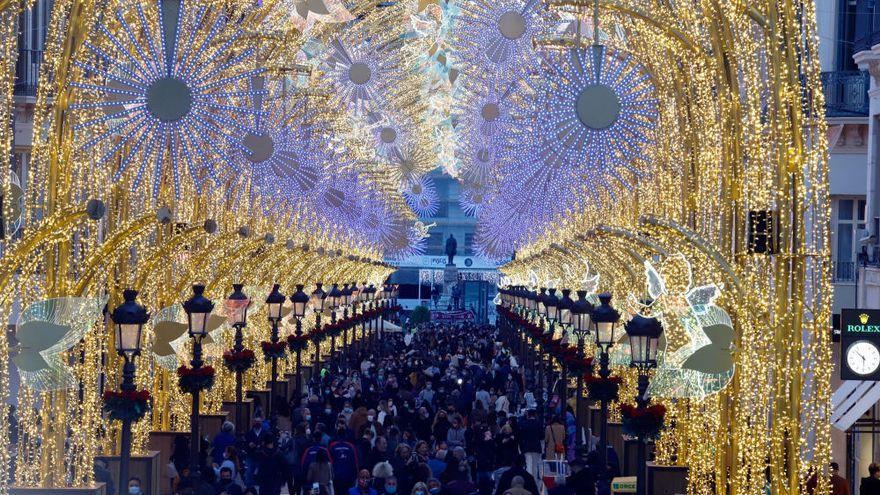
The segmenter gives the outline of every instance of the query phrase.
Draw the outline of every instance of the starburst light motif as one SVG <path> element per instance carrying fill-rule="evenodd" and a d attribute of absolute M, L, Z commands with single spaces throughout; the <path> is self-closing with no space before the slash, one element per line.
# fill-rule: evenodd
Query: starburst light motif
<path fill-rule="evenodd" d="M 113 178 L 119 181 L 129 168 L 137 167 L 131 188 L 136 190 L 146 177 L 151 176 L 153 196 L 157 196 L 167 166 L 170 173 L 176 196 L 180 196 L 182 175 L 187 174 L 197 191 L 201 192 L 205 178 L 219 180 L 232 160 L 215 150 L 244 149 L 236 135 L 250 132 L 236 119 L 250 110 L 237 102 L 242 98 L 255 95 L 246 87 L 249 78 L 260 73 L 260 69 L 248 70 L 244 67 L 254 53 L 252 48 L 238 49 L 240 30 L 230 30 L 223 15 L 212 15 L 207 7 L 190 6 L 187 0 L 136 3 L 132 12 L 116 11 L 115 22 L 117 29 L 111 29 L 110 20 L 100 22 L 97 29 L 112 49 L 91 41 L 84 42 L 90 58 L 74 61 L 75 65 L 86 72 L 88 82 L 75 82 L 70 84 L 82 91 L 70 108 L 87 117 L 74 126 L 74 131 L 90 131 L 79 150 L 86 153 L 101 144 L 106 151 L 96 161 L 96 165 L 105 165 L 120 152 L 122 156 Z M 94 110 L 102 110 L 104 115 L 94 116 Z"/>

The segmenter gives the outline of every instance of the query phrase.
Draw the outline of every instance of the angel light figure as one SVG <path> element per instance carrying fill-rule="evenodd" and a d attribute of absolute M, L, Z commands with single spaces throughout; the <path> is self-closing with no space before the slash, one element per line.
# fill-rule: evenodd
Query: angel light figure
<path fill-rule="evenodd" d="M 652 301 L 648 306 L 634 301 L 634 295 L 629 296 L 631 306 L 635 306 L 638 313 L 647 309 L 661 316 L 665 329 L 664 336 L 666 343 L 664 357 L 650 386 L 649 392 L 655 396 L 680 398 L 693 397 L 702 397 L 719 391 L 728 384 L 734 373 L 733 349 L 734 329 L 729 315 L 714 303 L 721 293 L 722 287 L 713 283 L 694 287 L 692 267 L 683 254 L 678 253 L 665 259 L 657 270 L 649 260 L 644 262 L 648 293 Z"/>

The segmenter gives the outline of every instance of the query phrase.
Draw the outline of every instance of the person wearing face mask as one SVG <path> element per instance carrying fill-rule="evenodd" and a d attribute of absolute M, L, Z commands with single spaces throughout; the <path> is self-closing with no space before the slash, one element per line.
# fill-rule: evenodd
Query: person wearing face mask
<path fill-rule="evenodd" d="M 318 416 L 318 421 L 325 424 L 330 425 L 334 424 L 337 415 L 334 411 L 332 404 L 328 401 L 326 401 L 323 406 Z"/>
<path fill-rule="evenodd" d="M 240 495 L 242 492 L 241 487 L 234 483 L 232 471 L 226 467 L 220 469 L 218 480 L 215 486 L 215 490 L 217 495 L 223 494 L 228 495 Z"/>
<path fill-rule="evenodd" d="M 363 436 L 363 432 L 366 430 L 370 430 L 373 434 L 374 438 L 385 434 L 385 430 L 383 426 L 377 421 L 376 413 L 377 412 L 373 409 L 368 410 L 365 418 L 365 422 L 361 426 L 359 432 L 359 436 Z"/>
<path fill-rule="evenodd" d="M 417 482 L 413 487 L 411 491 L 411 495 L 428 495 L 428 488 L 426 484 L 422 482 Z"/>
<path fill-rule="evenodd" d="M 142 495 L 143 493 L 141 486 L 141 480 L 137 477 L 131 477 L 128 481 L 128 495 Z"/>
<path fill-rule="evenodd" d="M 232 478 L 235 478 L 238 470 L 238 457 L 236 448 L 230 445 L 225 448 L 222 454 L 222 462 L 219 464 L 215 463 L 213 464 L 215 475 L 219 477 L 223 469 L 227 469 L 230 470 Z"/>
<path fill-rule="evenodd" d="M 442 485 L 440 481 L 436 478 L 431 478 L 427 480 L 428 495 L 440 495 L 442 491 Z"/>
<path fill-rule="evenodd" d="M 378 495 L 377 491 L 371 486 L 371 475 L 369 470 L 365 469 L 361 469 L 358 473 L 357 484 L 348 490 L 348 495 Z"/>
<path fill-rule="evenodd" d="M 398 482 L 396 477 L 392 475 L 386 478 L 385 477 L 384 490 L 385 495 L 396 495 L 398 488 Z"/>
<path fill-rule="evenodd" d="M 434 396 L 433 385 L 431 381 L 426 381 L 424 388 L 419 393 L 419 397 L 423 403 L 427 403 L 429 405 L 433 407 Z"/>
<path fill-rule="evenodd" d="M 343 416 L 346 423 L 348 425 L 351 417 L 354 411 L 351 400 L 346 400 L 344 404 L 343 408 L 340 414 Z"/>

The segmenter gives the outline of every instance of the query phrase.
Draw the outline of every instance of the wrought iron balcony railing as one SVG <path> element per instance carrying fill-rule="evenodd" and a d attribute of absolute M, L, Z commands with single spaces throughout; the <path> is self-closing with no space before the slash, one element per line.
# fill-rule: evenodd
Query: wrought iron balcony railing
<path fill-rule="evenodd" d="M 36 96 L 40 65 L 43 59 L 43 50 L 21 50 L 18 58 L 16 70 L 16 77 L 14 87 L 14 94 L 20 96 Z"/>
<path fill-rule="evenodd" d="M 825 101 L 826 117 L 868 116 L 869 104 L 868 93 L 870 82 L 870 76 L 867 72 L 859 71 L 835 71 L 831 72 L 822 72 L 821 79 Z"/>

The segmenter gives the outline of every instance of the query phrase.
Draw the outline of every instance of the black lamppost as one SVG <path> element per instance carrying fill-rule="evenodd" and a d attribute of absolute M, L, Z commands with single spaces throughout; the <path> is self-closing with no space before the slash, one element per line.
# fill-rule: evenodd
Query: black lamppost
<path fill-rule="evenodd" d="M 571 324 L 571 308 L 574 302 L 570 297 L 570 289 L 561 289 L 562 297 L 557 298 L 555 306 L 555 321 L 560 325 L 562 340 L 568 348 L 569 335 L 568 334 Z M 565 407 L 568 403 L 568 396 L 569 392 L 568 383 L 569 377 L 568 372 L 571 371 L 568 364 L 563 357 L 560 363 L 562 370 L 563 410 L 563 414 L 565 414 Z M 576 428 L 580 427 L 576 418 Z M 576 438 L 580 437 L 580 433 L 576 433 Z"/>
<path fill-rule="evenodd" d="M 604 380 L 610 376 L 609 359 L 609 351 L 615 341 L 615 332 L 617 323 L 620 319 L 620 313 L 610 306 L 612 296 L 608 293 L 599 294 L 600 305 L 594 308 L 590 316 L 592 329 L 596 343 L 600 351 L 600 364 L 599 375 Z M 607 465 L 607 438 L 608 400 L 600 400 L 600 432 L 599 457 L 603 472 L 602 477 Z"/>
<path fill-rule="evenodd" d="M 577 340 L 578 352 L 579 359 L 585 359 L 585 339 L 590 332 L 590 315 L 593 310 L 593 306 L 586 298 L 587 292 L 583 290 L 577 290 L 578 300 L 573 302 L 570 312 L 571 316 L 571 324 L 573 332 Z M 577 379 L 577 403 L 576 401 L 578 424 L 581 424 L 583 413 L 581 405 L 581 399 L 583 395 L 583 373 L 579 373 Z M 578 446 L 584 445 L 580 434 L 577 437 Z"/>
<path fill-rule="evenodd" d="M 124 359 L 123 370 L 123 380 L 120 387 L 122 392 L 135 392 L 135 370 L 134 357 L 140 354 L 142 326 L 149 320 L 150 316 L 145 307 L 136 303 L 137 291 L 128 289 L 123 292 L 124 302 L 115 308 L 111 316 L 116 328 L 115 346 L 118 355 Z M 120 495 L 128 494 L 129 467 L 131 455 L 131 419 L 122 419 L 120 462 L 119 489 Z"/>
<path fill-rule="evenodd" d="M 638 393 L 636 397 L 637 407 L 642 408 L 647 406 L 648 400 L 646 396 L 649 383 L 648 371 L 657 366 L 657 355 L 659 339 L 663 332 L 662 324 L 655 318 L 636 314 L 625 326 L 625 330 L 629 338 L 631 353 L 631 366 L 637 368 L 639 374 L 638 379 Z M 637 495 L 646 495 L 646 443 L 647 439 L 639 436 L 637 446 Z"/>
<path fill-rule="evenodd" d="M 328 298 L 328 293 L 322 290 L 322 283 L 316 283 L 316 290 L 312 292 L 309 299 L 309 303 L 316 315 L 316 328 L 321 329 L 321 320 L 326 302 Z M 297 401 L 302 397 L 301 362 L 302 345 L 296 348 L 296 383 Z M 302 335 L 302 326 L 301 319 L 297 319 L 296 326 L 296 334 L 298 338 Z"/>
<path fill-rule="evenodd" d="M 545 330 L 544 324 L 545 320 L 547 314 L 545 301 L 547 296 L 547 289 L 542 287 L 538 293 L 537 292 L 536 297 L 534 300 L 534 308 L 539 319 L 539 326 L 542 330 Z"/>
<path fill-rule="evenodd" d="M 364 288 L 362 292 L 366 307 L 367 310 L 371 311 L 375 308 L 374 303 L 377 290 L 372 283 L 368 287 Z M 371 332 L 375 320 L 375 316 L 370 318 L 369 322 L 366 321 L 362 322 L 361 331 L 361 337 L 360 342 L 362 343 L 367 337 L 367 328 L 368 324 Z"/>
<path fill-rule="evenodd" d="M 332 287 L 327 296 L 327 302 L 329 303 L 329 307 L 331 311 L 331 324 L 335 324 L 337 319 L 337 314 L 336 312 L 341 302 L 342 298 L 342 294 L 338 287 L 338 284 L 333 284 Z"/>
<path fill-rule="evenodd" d="M 192 286 L 193 296 L 182 304 L 183 308 L 187 315 L 188 321 L 188 333 L 193 343 L 193 357 L 191 364 L 193 371 L 200 369 L 204 364 L 202 358 L 202 340 L 207 334 L 207 327 L 209 318 L 215 304 L 203 295 L 205 287 L 199 283 Z M 192 391 L 191 426 L 191 445 L 190 474 L 194 486 L 199 486 L 201 480 L 200 467 L 200 445 L 199 422 L 200 390 L 196 387 Z"/>
<path fill-rule="evenodd" d="M 267 317 L 271 325 L 271 332 L 270 341 L 275 346 L 279 341 L 279 324 L 282 318 L 283 305 L 286 298 L 280 291 L 280 284 L 274 284 L 272 290 L 266 299 Z M 276 422 L 274 407 L 276 389 L 277 373 L 277 355 L 274 349 L 271 358 L 271 377 L 268 410 L 271 425 L 274 429 Z"/>
<path fill-rule="evenodd" d="M 556 288 L 549 288 L 543 300 L 544 308 L 544 313 L 548 323 L 548 327 L 550 338 L 553 339 L 555 335 L 555 327 L 558 316 L 559 299 L 555 294 Z M 565 417 L 566 392 L 565 387 L 565 366 L 561 359 L 559 359 L 560 371 L 559 376 L 562 386 L 560 393 L 562 402 L 560 411 L 563 418 Z M 553 357 L 549 352 L 547 356 L 549 368 L 548 369 L 552 372 L 554 369 L 552 365 Z M 551 388 L 555 388 L 553 383 L 551 379 Z"/>
<path fill-rule="evenodd" d="M 342 318 L 344 322 L 348 317 L 348 299 L 351 293 L 349 288 L 349 284 L 343 284 L 343 289 L 339 289 L 339 294 L 337 298 L 337 307 L 342 308 Z M 335 353 L 336 337 L 335 332 L 331 334 L 331 345 L 330 352 L 331 358 Z M 347 326 L 344 326 L 343 331 L 347 336 Z"/>
<path fill-rule="evenodd" d="M 244 350 L 243 341 L 243 330 L 246 326 L 247 316 L 247 311 L 252 302 L 249 299 L 243 292 L 243 284 L 233 284 L 233 291 L 227 299 L 225 305 L 227 309 L 227 317 L 235 330 L 234 344 L 233 349 L 235 353 L 239 353 Z M 242 376 L 243 372 L 241 368 L 236 368 L 236 424 L 238 428 L 242 427 L 243 423 L 242 412 L 243 414 L 242 401 Z"/>
<path fill-rule="evenodd" d="M 298 284 L 295 291 L 290 297 L 293 307 L 292 311 L 295 319 L 295 335 L 298 339 L 302 334 L 302 319 L 305 315 L 306 307 L 310 304 L 311 298 L 303 290 L 303 284 Z M 301 347 L 297 347 L 296 356 L 296 389 L 295 387 L 297 402 L 301 396 L 301 387 L 300 389 L 301 377 L 300 373 L 301 367 Z M 316 292 L 311 295 L 323 303 L 321 284 L 317 284 Z"/>
<path fill-rule="evenodd" d="M 357 295 L 358 291 L 356 283 L 353 282 L 349 284 L 347 289 L 342 291 L 345 299 L 345 304 L 343 308 L 343 314 L 344 318 L 348 318 L 348 312 L 351 308 L 351 312 L 350 316 L 355 316 L 356 312 L 354 305 L 357 299 Z M 343 330 L 344 333 L 343 338 L 343 343 L 347 342 L 348 338 L 349 325 L 346 325 Z"/>

